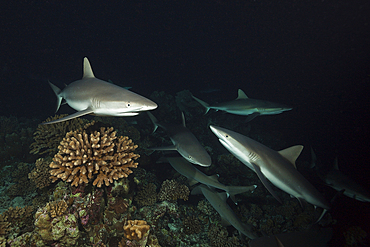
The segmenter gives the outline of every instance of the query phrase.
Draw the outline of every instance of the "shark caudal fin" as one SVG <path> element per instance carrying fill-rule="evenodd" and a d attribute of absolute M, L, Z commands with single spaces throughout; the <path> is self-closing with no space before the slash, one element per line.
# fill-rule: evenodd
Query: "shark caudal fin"
<path fill-rule="evenodd" d="M 227 185 L 226 192 L 234 203 L 237 204 L 237 202 L 235 198 L 235 195 L 250 191 L 254 192 L 253 191 L 257 188 L 257 185 L 253 185 L 249 186 L 228 186 Z"/>
<path fill-rule="evenodd" d="M 192 95 L 192 98 L 202 105 L 202 106 L 206 108 L 206 112 L 203 114 L 207 114 L 210 109 L 209 104 L 199 99 Z"/>
<path fill-rule="evenodd" d="M 50 85 L 54 92 L 57 97 L 57 107 L 55 112 L 57 112 L 59 110 L 63 97 L 60 96 L 61 90 L 62 89 L 60 89 L 49 81 L 48 80 L 49 85 Z"/>
<path fill-rule="evenodd" d="M 154 126 L 154 129 L 152 133 L 154 133 L 157 129 L 159 127 L 159 123 L 157 119 L 152 113 L 148 112 L 147 113 L 152 122 Z"/>

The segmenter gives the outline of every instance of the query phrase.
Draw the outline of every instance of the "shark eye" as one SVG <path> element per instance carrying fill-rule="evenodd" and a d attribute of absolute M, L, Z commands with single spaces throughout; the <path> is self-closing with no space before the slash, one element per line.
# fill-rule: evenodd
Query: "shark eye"
<path fill-rule="evenodd" d="M 129 107 L 131 106 L 130 102 L 127 102 L 126 106 Z"/>
<path fill-rule="evenodd" d="M 192 156 L 189 155 L 188 158 L 191 159 L 192 159 Z"/>
<path fill-rule="evenodd" d="M 225 135 L 226 138 L 230 137 L 228 136 L 230 135 Z"/>

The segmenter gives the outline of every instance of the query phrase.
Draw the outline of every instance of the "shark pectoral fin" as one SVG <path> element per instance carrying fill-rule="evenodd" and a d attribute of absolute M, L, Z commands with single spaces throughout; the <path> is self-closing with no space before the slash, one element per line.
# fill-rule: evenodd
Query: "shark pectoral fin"
<path fill-rule="evenodd" d="M 89 107 L 88 109 L 81 111 L 75 113 L 62 118 L 58 119 L 48 122 L 41 123 L 41 125 L 44 125 L 57 123 L 69 120 L 93 113 L 93 109 L 92 111 Z"/>
<path fill-rule="evenodd" d="M 188 182 L 189 186 L 192 186 L 200 182 L 194 179 L 188 179 Z"/>
<path fill-rule="evenodd" d="M 301 145 L 295 145 L 297 146 L 293 146 L 279 151 L 277 152 L 289 161 L 296 167 L 295 164 L 296 159 L 297 159 L 301 152 L 303 148 L 303 146 Z"/>
<path fill-rule="evenodd" d="M 191 194 L 192 195 L 194 195 L 203 194 L 201 188 L 202 185 L 200 185 L 192 189 Z"/>
<path fill-rule="evenodd" d="M 220 224 L 225 227 L 228 226 L 232 225 L 225 219 L 226 218 L 221 217 L 221 221 Z"/>
<path fill-rule="evenodd" d="M 258 112 L 255 112 L 251 114 L 246 118 L 246 122 L 249 122 L 258 116 L 262 115 Z"/>
<path fill-rule="evenodd" d="M 254 169 L 257 174 L 257 175 L 265 187 L 272 195 L 276 200 L 282 204 L 282 202 L 278 196 L 277 196 L 276 192 L 272 189 L 271 184 L 262 173 L 259 167 L 256 165 L 252 163 L 252 165 Z"/>
<path fill-rule="evenodd" d="M 170 151 L 177 150 L 176 146 L 172 145 L 173 146 L 160 147 L 148 148 L 149 150 L 164 151 Z"/>
<path fill-rule="evenodd" d="M 301 198 L 297 198 L 302 208 L 305 208 L 303 207 L 307 206 L 307 202 L 303 199 Z"/>

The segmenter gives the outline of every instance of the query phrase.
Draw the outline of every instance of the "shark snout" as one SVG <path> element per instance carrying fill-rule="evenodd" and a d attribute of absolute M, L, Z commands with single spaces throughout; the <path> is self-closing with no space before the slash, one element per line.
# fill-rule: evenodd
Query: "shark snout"
<path fill-rule="evenodd" d="M 146 102 L 142 105 L 141 111 L 153 110 L 157 108 L 159 106 L 156 103 L 150 100 L 146 100 L 148 101 Z"/>

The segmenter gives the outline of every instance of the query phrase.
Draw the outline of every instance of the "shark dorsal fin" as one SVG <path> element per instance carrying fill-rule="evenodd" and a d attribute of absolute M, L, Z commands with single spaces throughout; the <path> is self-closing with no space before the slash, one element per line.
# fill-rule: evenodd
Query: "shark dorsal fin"
<path fill-rule="evenodd" d="M 281 155 L 288 160 L 296 167 L 295 164 L 296 159 L 297 159 L 301 152 L 303 148 L 303 146 L 301 145 L 296 145 L 279 151 L 280 156 Z"/>
<path fill-rule="evenodd" d="M 182 123 L 185 128 L 186 126 L 185 117 L 183 112 L 181 112 L 182 114 Z"/>
<path fill-rule="evenodd" d="M 95 78 L 94 74 L 91 67 L 90 63 L 87 57 L 84 58 L 83 69 L 83 78 Z"/>
<path fill-rule="evenodd" d="M 247 95 L 242 91 L 244 90 L 238 89 L 238 95 L 237 100 L 240 99 L 248 99 Z"/>

